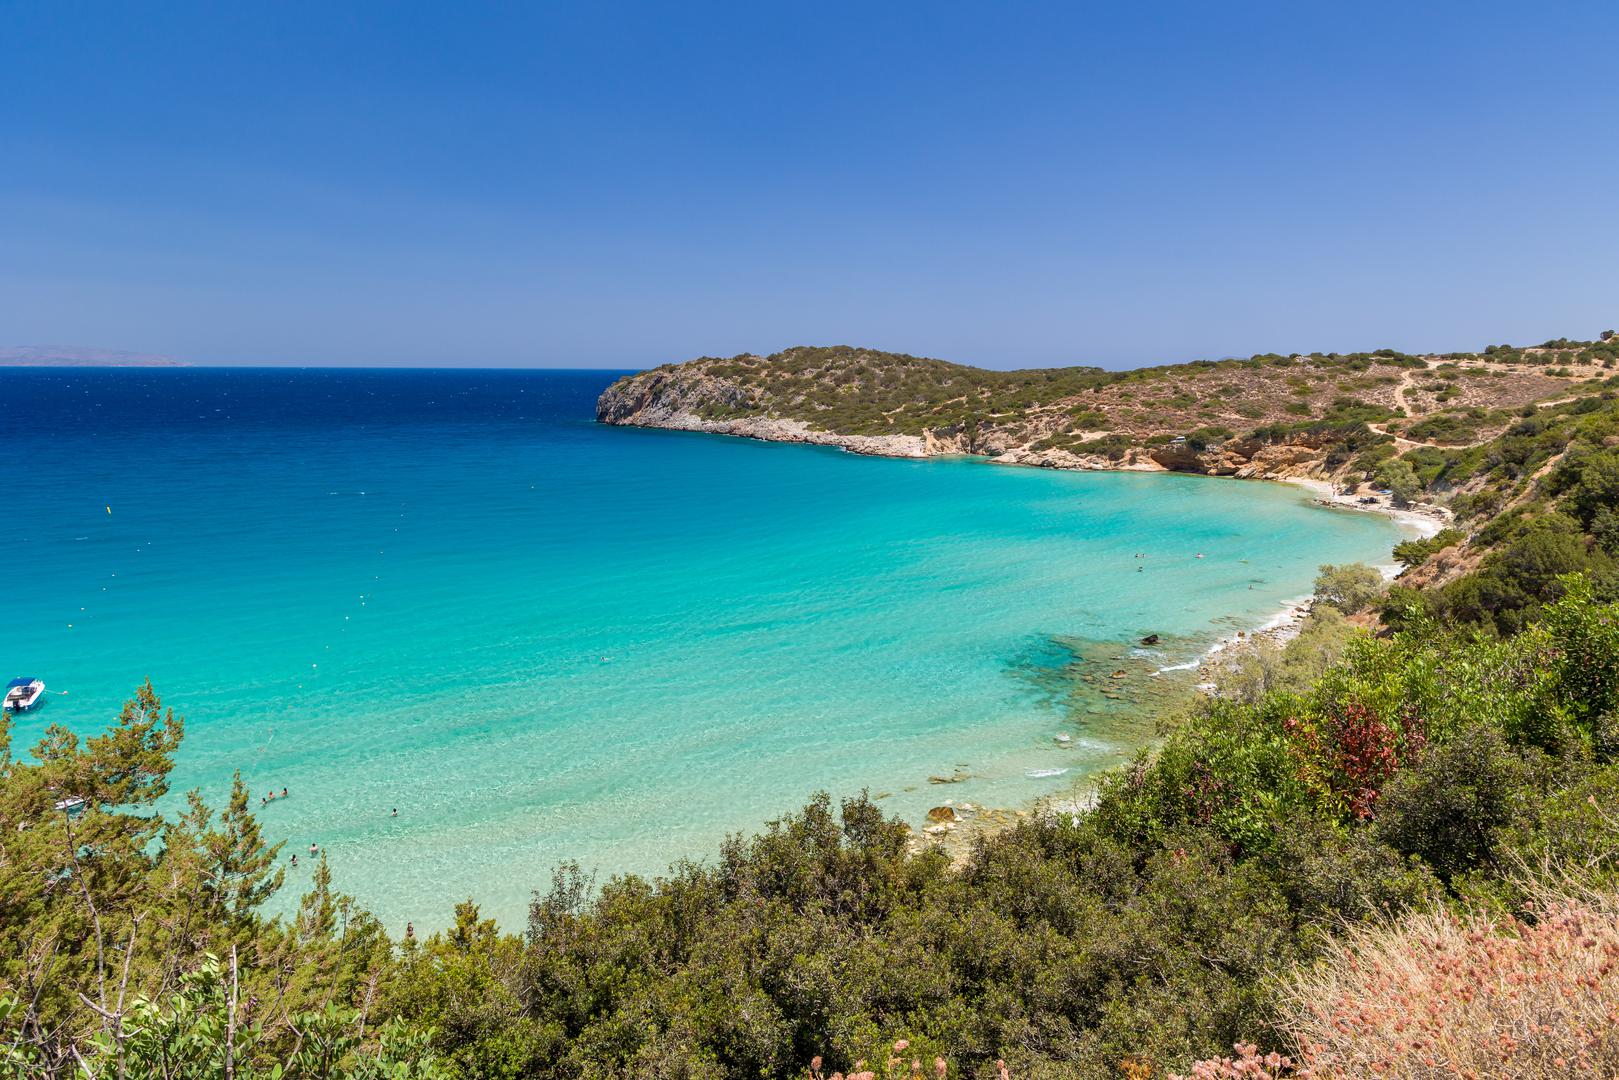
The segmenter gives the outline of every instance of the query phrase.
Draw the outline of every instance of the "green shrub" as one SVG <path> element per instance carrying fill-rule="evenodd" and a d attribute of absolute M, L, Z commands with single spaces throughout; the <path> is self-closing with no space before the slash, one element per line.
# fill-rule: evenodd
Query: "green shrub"
<path fill-rule="evenodd" d="M 1396 545 L 1393 550 L 1393 556 L 1408 569 L 1424 562 L 1436 552 L 1455 545 L 1466 539 L 1465 534 L 1455 528 L 1445 528 L 1430 537 L 1404 541 Z"/>
<path fill-rule="evenodd" d="M 1317 601 L 1346 615 L 1359 614 L 1372 606 L 1383 593 L 1385 581 L 1381 573 L 1375 569 L 1360 563 L 1322 565 L 1313 586 Z"/>
<path fill-rule="evenodd" d="M 1523 818 L 1542 794 L 1535 780 L 1536 768 L 1509 747 L 1499 731 L 1484 725 L 1474 725 L 1421 755 L 1416 764 L 1393 779 L 1377 804 L 1375 827 L 1378 838 L 1403 854 L 1419 856 L 1444 881 L 1487 864 L 1498 874 L 1502 869 L 1495 857 L 1498 833 Z"/>

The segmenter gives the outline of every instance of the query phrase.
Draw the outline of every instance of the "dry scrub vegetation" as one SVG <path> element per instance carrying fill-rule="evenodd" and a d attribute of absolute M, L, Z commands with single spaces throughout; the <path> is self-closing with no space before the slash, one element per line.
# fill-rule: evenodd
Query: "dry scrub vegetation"
<path fill-rule="evenodd" d="M 1199 1062 L 1189 1075 L 1192 1079 L 1310 1077 L 1318 1080 L 1381 1077 L 1421 1080 L 1512 1077 L 1516 1080 L 1619 1076 L 1619 895 L 1567 884 L 1557 889 L 1529 885 L 1535 899 L 1517 918 L 1442 910 L 1410 914 L 1393 923 L 1355 926 L 1329 946 L 1324 959 L 1287 981 L 1282 1000 L 1283 1027 L 1301 1049 L 1296 1060 L 1239 1043 L 1236 1056 Z"/>

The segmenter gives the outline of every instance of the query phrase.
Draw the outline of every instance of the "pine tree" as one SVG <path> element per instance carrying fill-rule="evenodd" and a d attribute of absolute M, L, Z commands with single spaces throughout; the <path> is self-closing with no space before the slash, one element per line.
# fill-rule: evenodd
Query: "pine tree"
<path fill-rule="evenodd" d="M 249 809 L 249 793 L 238 770 L 234 775 L 229 803 L 219 817 L 219 828 L 205 833 L 202 840 L 209 864 L 217 909 L 224 916 L 237 922 L 249 918 L 258 905 L 278 891 L 284 881 L 285 871 L 275 865 L 284 842 L 267 846 L 257 820 Z"/>
<path fill-rule="evenodd" d="M 314 872 L 311 888 L 301 899 L 297 925 L 300 939 L 305 943 L 329 942 L 335 937 L 337 928 L 337 899 L 331 889 L 331 876 L 326 853 L 322 851 Z"/>

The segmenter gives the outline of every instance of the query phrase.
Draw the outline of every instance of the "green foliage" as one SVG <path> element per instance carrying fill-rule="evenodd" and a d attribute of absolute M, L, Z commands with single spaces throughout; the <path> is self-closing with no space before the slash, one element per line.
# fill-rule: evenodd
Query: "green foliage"
<path fill-rule="evenodd" d="M 83 740 L 64 728 L 52 725 L 27 761 L 12 758 L 9 713 L 0 719 L 0 998 L 11 998 L 2 1028 L 12 1056 L 26 1055 L 30 1077 L 75 1076 L 79 1057 L 110 1053 L 139 1031 L 164 1031 L 190 1044 L 211 1013 L 198 1020 L 194 999 L 207 988 L 209 956 L 236 955 L 244 960 L 232 992 L 275 1007 L 258 1016 L 263 1053 L 289 1063 L 300 1015 L 358 1006 L 388 957 L 390 943 L 378 924 L 318 878 L 325 917 L 292 927 L 261 916 L 259 906 L 283 884 L 275 845 L 268 845 L 250 811 L 248 791 L 237 777 L 227 807 L 217 816 L 192 792 L 185 811 L 171 821 L 155 809 L 167 785 L 184 726 L 144 685 L 105 734 Z M 345 1023 L 367 1045 L 376 1045 L 378 1029 Z"/>
<path fill-rule="evenodd" d="M 364 1040 L 358 1011 L 332 1006 L 291 1016 L 287 1022 L 300 1036 L 290 1046 L 267 1032 L 263 1018 L 255 1015 L 254 1002 L 243 998 L 234 961 L 228 968 L 211 955 L 197 968 L 181 976 L 177 990 L 156 1001 L 140 998 L 131 1003 L 119 1024 L 96 1035 L 82 1052 L 81 1070 L 89 1076 L 117 1076 L 129 1080 L 217 1080 L 221 1077 L 259 1080 L 451 1080 L 430 1049 L 432 1031 L 413 1031 L 396 1022 L 384 1026 L 370 1045 Z"/>
<path fill-rule="evenodd" d="M 1479 436 L 1479 418 L 1457 413 L 1441 413 L 1421 420 L 1411 425 L 1406 432 L 1408 437 L 1415 440 L 1445 444 L 1466 444 L 1476 441 Z"/>
<path fill-rule="evenodd" d="M 1319 570 L 1313 587 L 1317 601 L 1346 615 L 1358 614 L 1370 608 L 1382 595 L 1385 585 L 1382 573 L 1360 562 L 1336 565 L 1323 565 Z"/>
<path fill-rule="evenodd" d="M 1408 568 L 1420 565 L 1435 553 L 1462 542 L 1466 538 L 1464 533 L 1454 528 L 1446 528 L 1429 537 L 1404 541 L 1396 545 L 1393 550 L 1394 557 L 1403 565 Z"/>
<path fill-rule="evenodd" d="M 1375 467 L 1373 479 L 1375 484 L 1388 490 L 1396 506 L 1407 507 L 1417 500 L 1421 491 L 1421 486 L 1411 464 L 1402 458 L 1393 458 L 1382 462 Z"/>
<path fill-rule="evenodd" d="M 1509 746 L 1501 732 L 1486 725 L 1470 727 L 1420 757 L 1416 764 L 1395 777 L 1383 793 L 1377 808 L 1376 835 L 1400 853 L 1419 857 L 1444 881 L 1487 864 L 1499 874 L 1501 867 L 1495 857 L 1498 832 L 1520 819 L 1541 793 L 1534 779 L 1537 768 Z"/>
<path fill-rule="evenodd" d="M 1254 705 L 1270 694 L 1304 692 L 1339 658 L 1350 641 L 1359 633 L 1336 608 L 1321 605 L 1314 608 L 1293 639 L 1280 646 L 1266 637 L 1256 637 L 1247 648 L 1238 650 L 1216 677 L 1220 697 Z"/>
<path fill-rule="evenodd" d="M 1548 515 L 1525 522 L 1511 532 L 1513 537 L 1488 556 L 1478 572 L 1449 583 L 1432 595 L 1433 609 L 1456 621 L 1489 624 L 1502 633 L 1513 633 L 1527 626 L 1541 606 L 1561 597 L 1567 575 L 1586 573 L 1603 596 L 1612 593 L 1613 559 L 1587 542 L 1573 522 L 1560 515 Z"/>

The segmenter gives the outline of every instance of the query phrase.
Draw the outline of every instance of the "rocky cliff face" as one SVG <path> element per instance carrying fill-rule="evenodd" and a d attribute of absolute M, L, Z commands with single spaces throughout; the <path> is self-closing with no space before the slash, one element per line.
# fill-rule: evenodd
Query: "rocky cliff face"
<path fill-rule="evenodd" d="M 1170 471 L 1256 478 L 1323 475 L 1326 441 L 1302 435 L 1284 443 L 1248 438 L 1234 439 L 1197 451 L 1184 442 L 1138 446 L 1110 454 L 1037 447 L 1046 426 L 1038 422 L 928 428 L 917 434 L 868 435 L 843 433 L 817 427 L 801 418 L 766 415 L 745 387 L 688 367 L 659 368 L 622 379 L 603 392 L 597 403 L 597 420 L 603 423 L 723 434 L 764 440 L 837 446 L 855 453 L 909 458 L 980 453 L 997 463 L 1060 469 Z"/>

